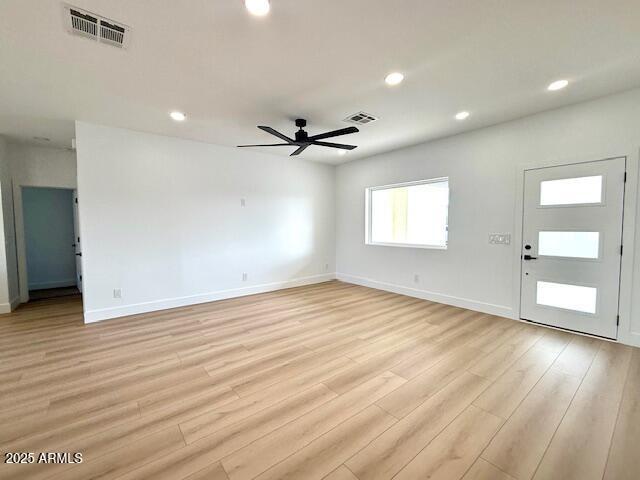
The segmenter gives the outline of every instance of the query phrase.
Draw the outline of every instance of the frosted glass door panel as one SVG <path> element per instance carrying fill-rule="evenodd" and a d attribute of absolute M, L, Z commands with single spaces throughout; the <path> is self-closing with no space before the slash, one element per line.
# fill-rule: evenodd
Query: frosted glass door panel
<path fill-rule="evenodd" d="M 540 231 L 538 241 L 538 254 L 542 256 L 551 256 L 576 258 L 597 259 L 599 256 L 600 232 L 574 232 L 552 231 Z"/>
<path fill-rule="evenodd" d="M 602 203 L 602 175 L 594 176 L 543 181 L 540 184 L 540 205 L 545 206 L 561 205 L 584 204 L 597 204 Z"/>
<path fill-rule="evenodd" d="M 549 282 L 537 281 L 537 298 L 536 302 L 541 305 L 594 314 L 596 313 L 597 293 L 597 288 Z"/>

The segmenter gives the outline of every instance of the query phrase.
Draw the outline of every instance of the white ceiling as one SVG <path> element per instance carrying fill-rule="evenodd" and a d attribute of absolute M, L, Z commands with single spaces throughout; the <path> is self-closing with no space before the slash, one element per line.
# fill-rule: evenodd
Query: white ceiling
<path fill-rule="evenodd" d="M 274 138 L 254 127 L 265 124 L 292 135 L 294 128 L 292 118 L 308 118 L 310 134 L 347 126 L 341 119 L 362 109 L 382 119 L 339 141 L 357 144 L 359 148 L 341 157 L 332 149 L 310 147 L 300 158 L 337 163 L 465 131 L 623 90 L 640 86 L 640 3 L 636 0 L 394 0 L 271 0 L 271 13 L 262 19 L 247 14 L 242 0 L 71 0 L 72 4 L 132 26 L 133 34 L 130 48 L 124 51 L 70 35 L 63 28 L 60 0 L 2 0 L 0 7 L 0 133 L 15 140 L 34 142 L 33 136 L 50 137 L 52 145 L 70 147 L 74 119 L 232 146 L 243 143 L 271 143 Z M 394 88 L 384 85 L 385 74 L 395 70 L 405 73 L 405 82 Z M 568 89 L 552 93 L 545 90 L 550 81 L 561 78 L 572 81 Z M 169 110 L 186 111 L 189 120 L 180 124 L 168 119 Z M 463 123 L 453 119 L 454 113 L 468 109 L 473 115 Z M 278 155 L 289 155 L 291 147 L 263 149 Z"/>

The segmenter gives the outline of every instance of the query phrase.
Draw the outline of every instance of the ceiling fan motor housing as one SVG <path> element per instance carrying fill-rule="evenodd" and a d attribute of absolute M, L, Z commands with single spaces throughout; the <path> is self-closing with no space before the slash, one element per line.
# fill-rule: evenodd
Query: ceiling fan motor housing
<path fill-rule="evenodd" d="M 300 128 L 299 129 L 299 130 L 295 132 L 295 138 L 296 142 L 304 142 L 308 141 L 308 136 L 307 132 L 302 129 L 307 125 L 307 121 L 304 119 L 296 119 L 295 121 L 295 125 Z"/>

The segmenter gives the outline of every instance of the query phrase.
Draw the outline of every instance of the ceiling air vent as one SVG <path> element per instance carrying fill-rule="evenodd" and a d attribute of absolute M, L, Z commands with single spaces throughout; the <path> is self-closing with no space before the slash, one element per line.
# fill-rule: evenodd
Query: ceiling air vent
<path fill-rule="evenodd" d="M 97 18 L 83 13 L 74 9 L 69 10 L 70 15 L 71 25 L 73 29 L 76 33 L 94 38 L 97 36 Z"/>
<path fill-rule="evenodd" d="M 358 124 L 363 125 L 376 121 L 379 118 L 364 112 L 358 112 L 358 113 L 351 115 L 344 119 L 345 122 Z"/>
<path fill-rule="evenodd" d="M 63 13 L 66 30 L 70 33 L 92 39 L 98 42 L 104 43 L 121 48 L 127 48 L 130 35 L 130 28 L 122 24 L 70 5 L 63 4 Z"/>
<path fill-rule="evenodd" d="M 103 42 L 111 44 L 119 47 L 123 46 L 126 31 L 124 27 L 113 23 L 107 22 L 104 20 L 100 20 L 100 35 Z"/>

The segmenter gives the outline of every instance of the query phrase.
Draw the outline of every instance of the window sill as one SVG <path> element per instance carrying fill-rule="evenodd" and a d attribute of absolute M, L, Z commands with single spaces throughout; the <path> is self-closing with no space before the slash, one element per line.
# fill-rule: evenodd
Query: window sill
<path fill-rule="evenodd" d="M 442 250 L 447 250 L 448 246 L 430 245 L 411 244 L 397 243 L 389 243 L 369 242 L 365 242 L 365 245 L 370 246 L 396 247 L 407 248 L 421 249 Z"/>

